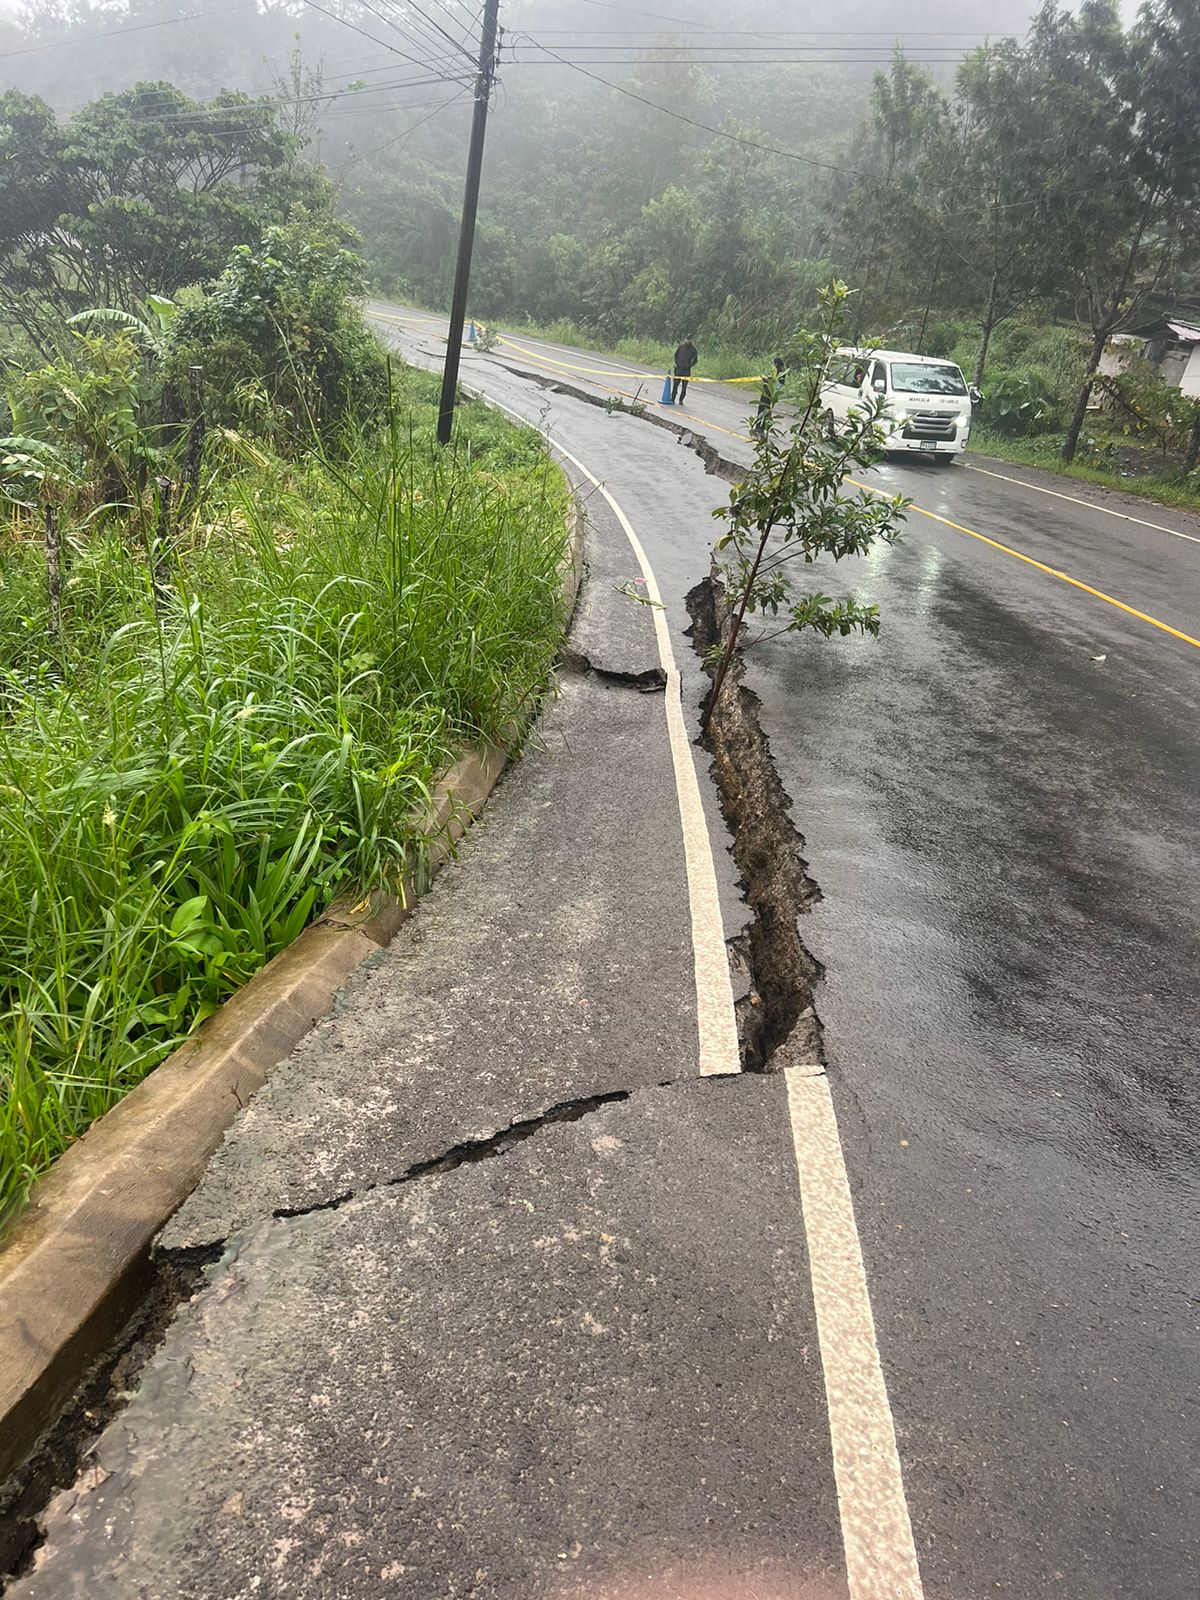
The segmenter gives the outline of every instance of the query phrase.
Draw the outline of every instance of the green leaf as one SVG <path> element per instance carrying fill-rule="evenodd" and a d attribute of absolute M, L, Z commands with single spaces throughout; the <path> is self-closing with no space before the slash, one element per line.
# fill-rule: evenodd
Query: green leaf
<path fill-rule="evenodd" d="M 172 937 L 178 940 L 203 923 L 209 904 L 209 900 L 207 894 L 199 894 L 186 901 L 178 907 L 171 919 L 170 930 Z"/>

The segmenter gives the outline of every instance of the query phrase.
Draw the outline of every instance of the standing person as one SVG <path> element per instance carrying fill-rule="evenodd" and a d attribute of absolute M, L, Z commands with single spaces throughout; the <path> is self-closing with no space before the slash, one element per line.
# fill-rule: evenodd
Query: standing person
<path fill-rule="evenodd" d="M 684 338 L 674 353 L 673 378 L 671 392 L 671 404 L 682 403 L 686 396 L 689 378 L 698 360 L 698 352 L 690 336 Z"/>

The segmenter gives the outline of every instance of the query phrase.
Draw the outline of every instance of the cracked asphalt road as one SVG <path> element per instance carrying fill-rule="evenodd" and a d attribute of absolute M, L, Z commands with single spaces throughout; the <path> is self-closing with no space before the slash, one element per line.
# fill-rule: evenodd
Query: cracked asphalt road
<path fill-rule="evenodd" d="M 205 1183 L 167 1231 L 166 1248 L 225 1243 L 210 1286 L 184 1309 L 77 1491 L 56 1506 L 41 1566 L 13 1594 L 226 1597 L 259 1594 L 591 1600 L 890 1600 L 912 1592 L 881 1570 L 847 1584 L 810 1260 L 782 1078 L 693 1079 L 694 1011 L 677 818 L 658 695 L 576 670 L 547 716 L 542 743 L 509 775 L 464 851 L 407 928 L 234 1126 Z M 1200 625 L 1200 524 L 1188 517 L 1068 486 L 977 461 L 978 469 L 882 468 L 877 481 L 915 496 L 904 545 L 818 578 L 880 600 L 886 629 L 878 643 L 781 641 L 750 651 L 748 675 L 821 899 L 803 921 L 804 940 L 826 968 L 816 996 L 925 1592 L 932 1599 L 1192 1600 L 1200 1567 L 1197 1509 L 1197 1213 L 1195 733 Z M 646 381 L 601 358 L 522 338 L 489 360 L 467 354 L 462 378 L 549 430 L 614 493 L 647 549 L 662 591 L 692 727 L 702 686 L 683 598 L 708 572 L 712 511 L 727 489 L 674 434 L 545 387 L 564 380 L 602 399 Z M 590 576 L 573 646 L 592 666 L 629 679 L 655 663 L 648 613 L 616 597 L 637 571 L 596 495 Z M 565 1100 L 623 1090 L 629 1098 L 541 1128 L 498 1158 L 400 1182 L 409 1168 Z M 742 393 L 695 388 L 685 422 L 734 461 L 748 458 Z M 745 921 L 711 789 L 700 771 L 729 935 Z M 387 328 L 411 360 L 434 364 L 444 322 L 406 311 Z M 465 992 L 491 1028 L 462 1022 Z"/>
<path fill-rule="evenodd" d="M 826 968 L 817 998 L 927 1592 L 950 1595 L 1191 1597 L 1198 1581 L 1200 1188 L 1197 993 L 1200 887 L 1195 840 L 1200 674 L 1200 639 L 1200 518 L 973 456 L 969 466 L 887 465 L 873 479 L 916 500 L 900 546 L 816 575 L 826 592 L 854 589 L 881 603 L 885 629 L 879 641 L 780 640 L 750 650 L 747 675 L 822 898 L 804 923 L 805 942 Z M 708 512 L 725 488 L 664 431 L 540 389 L 556 438 L 601 474 L 643 533 L 669 606 L 707 569 Z M 502 362 L 605 396 L 658 391 L 624 364 L 517 337 L 463 376 L 535 419 L 539 402 L 487 367 Z M 685 413 L 650 409 L 707 437 L 732 461 L 748 460 L 744 392 L 693 387 Z M 444 321 L 398 331 L 434 359 Z"/>

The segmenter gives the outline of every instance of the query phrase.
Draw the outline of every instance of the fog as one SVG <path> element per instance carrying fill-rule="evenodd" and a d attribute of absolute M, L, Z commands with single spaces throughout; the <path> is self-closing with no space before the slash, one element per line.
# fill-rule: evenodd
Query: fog
<path fill-rule="evenodd" d="M 684 301 L 689 319 L 744 332 L 762 308 L 804 305 L 809 274 L 859 270 L 867 252 L 842 202 L 865 165 L 877 174 L 886 120 L 871 86 L 902 51 L 909 68 L 884 93 L 905 102 L 911 161 L 918 161 L 911 107 L 952 92 L 962 59 L 989 41 L 1026 36 L 1034 9 L 1022 0 L 964 0 L 950 13 L 888 0 L 847 0 L 838 8 L 792 0 L 762 0 L 752 12 L 732 0 L 500 0 L 501 45 L 490 119 L 474 276 L 475 306 L 486 314 L 564 319 L 647 332 L 673 324 Z M 483 0 L 292 0 L 272 6 L 249 0 L 27 0 L 19 13 L 0 15 L 0 85 L 43 97 L 62 119 L 102 94 L 165 81 L 196 102 L 233 91 L 270 101 L 303 160 L 329 179 L 342 218 L 359 232 L 372 277 L 380 287 L 442 304 L 452 268 Z M 157 87 L 141 94 L 135 115 L 177 135 L 172 159 L 184 160 L 182 134 L 209 135 L 229 112 L 169 103 Z M 675 271 L 667 286 L 657 266 L 669 254 Z"/>
<path fill-rule="evenodd" d="M 337 147 L 360 142 L 343 123 L 353 115 L 374 123 L 426 104 L 443 80 L 449 90 L 470 80 L 470 61 L 456 46 L 477 37 L 478 0 L 422 0 L 420 7 L 397 0 L 304 0 L 300 4 L 257 6 L 249 0 L 135 0 L 127 6 L 82 0 L 0 0 L 0 66 L 3 85 L 43 96 L 60 112 L 140 81 L 170 80 L 195 98 L 207 98 L 223 88 L 278 95 L 277 80 L 298 45 L 307 70 L 322 74 L 324 135 Z M 1015 0 L 962 0 L 947 31 L 931 26 L 927 9 L 885 0 L 850 0 L 833 14 L 823 5 L 763 0 L 748 30 L 746 8 L 729 0 L 664 0 L 649 9 L 611 0 L 504 0 L 499 9 L 504 36 L 496 120 L 548 83 L 557 91 L 565 81 L 586 107 L 605 91 L 590 77 L 624 77 L 639 51 L 676 59 L 687 50 L 712 81 L 710 104 L 752 119 L 763 98 L 765 78 L 786 66 L 794 94 L 819 103 L 832 85 L 863 83 L 896 42 L 946 80 L 960 55 L 985 38 L 1025 32 L 1030 10 Z"/>

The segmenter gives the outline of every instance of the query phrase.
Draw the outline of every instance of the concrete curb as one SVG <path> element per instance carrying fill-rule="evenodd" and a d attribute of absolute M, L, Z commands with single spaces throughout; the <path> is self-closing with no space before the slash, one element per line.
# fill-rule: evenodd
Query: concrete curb
<path fill-rule="evenodd" d="M 425 829 L 429 852 L 422 870 L 397 896 L 376 894 L 357 904 L 332 907 L 262 969 L 185 1043 L 86 1132 L 35 1185 L 30 1204 L 0 1246 L 0 1485 L 30 1456 L 45 1428 L 57 1418 L 90 1366 L 107 1351 L 151 1280 L 151 1242 L 198 1181 L 209 1158 L 242 1105 L 332 1006 L 337 992 L 359 965 L 392 939 L 455 844 L 481 811 L 508 759 L 501 747 L 489 746 L 469 750 L 435 786 Z M 570 547 L 561 578 L 565 620 L 572 616 L 582 577 L 583 513 L 574 499 L 568 518 Z"/>

